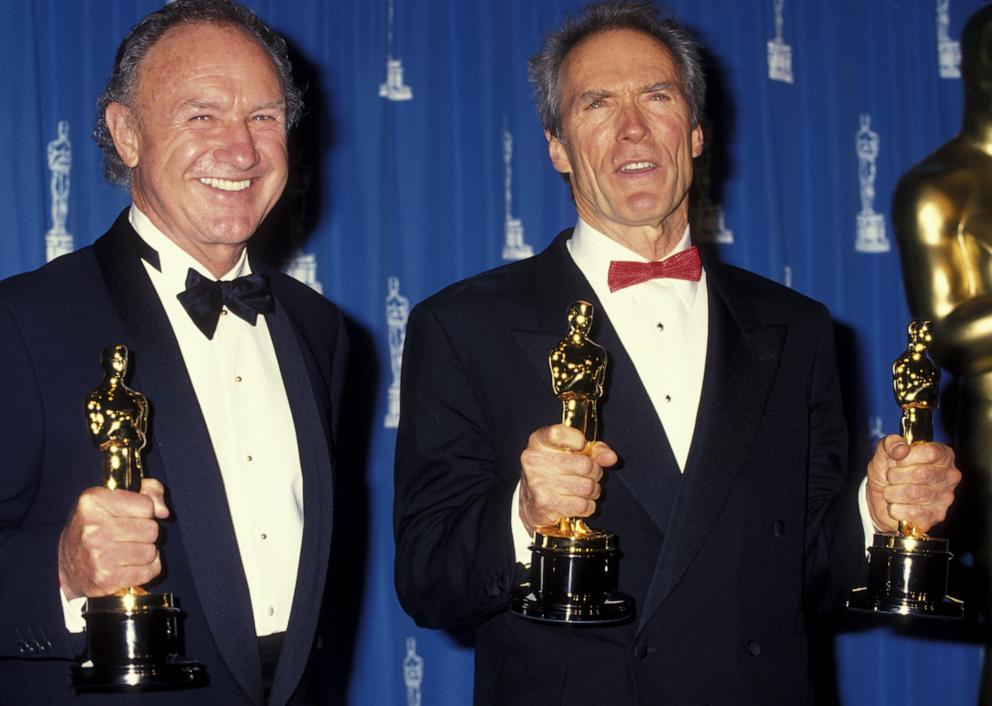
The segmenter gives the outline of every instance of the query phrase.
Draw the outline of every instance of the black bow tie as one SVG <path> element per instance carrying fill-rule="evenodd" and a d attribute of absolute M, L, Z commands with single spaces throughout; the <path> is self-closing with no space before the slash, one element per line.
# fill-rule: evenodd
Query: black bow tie
<path fill-rule="evenodd" d="M 210 280 L 190 267 L 186 281 L 186 290 L 178 294 L 177 298 L 186 310 L 197 327 L 212 341 L 222 309 L 225 305 L 230 311 L 252 325 L 256 324 L 258 313 L 265 314 L 274 312 L 274 304 L 268 282 L 262 275 L 253 274 L 226 281 Z"/>

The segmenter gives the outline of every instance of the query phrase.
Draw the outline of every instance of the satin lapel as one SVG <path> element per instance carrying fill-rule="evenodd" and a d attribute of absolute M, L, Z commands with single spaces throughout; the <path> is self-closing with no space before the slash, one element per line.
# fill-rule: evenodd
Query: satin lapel
<path fill-rule="evenodd" d="M 270 699 L 272 705 L 287 702 L 298 684 L 310 654 L 318 621 L 330 552 L 332 517 L 332 462 L 329 448 L 330 412 L 326 402 L 329 398 L 327 386 L 305 342 L 294 327 L 279 295 L 276 290 L 276 312 L 265 317 L 274 345 L 296 429 L 304 487 L 304 530 L 292 610 Z"/>
<path fill-rule="evenodd" d="M 600 439 L 608 443 L 621 457 L 621 464 L 609 474 L 606 482 L 607 494 L 611 476 L 615 475 L 658 526 L 664 531 L 666 518 L 659 510 L 657 473 L 677 469 L 676 462 L 660 422 L 643 386 L 604 309 L 590 286 L 568 253 L 565 244 L 568 232 L 558 236 L 549 248 L 536 258 L 534 288 L 540 307 L 533 331 L 514 331 L 514 336 L 535 369 L 547 383 L 548 396 L 552 395 L 548 357 L 550 350 L 568 332 L 567 309 L 577 299 L 584 299 L 594 305 L 594 317 L 591 338 L 607 350 L 608 357 L 605 395 L 600 407 Z"/>
<path fill-rule="evenodd" d="M 707 270 L 710 317 L 705 373 L 699 411 L 683 480 L 672 511 L 668 531 L 638 623 L 638 632 L 643 628 L 674 588 L 698 553 L 717 520 L 739 476 L 761 422 L 763 410 L 776 374 L 784 341 L 785 327 L 761 327 L 744 293 L 738 291 L 726 272 L 714 267 L 713 275 Z"/>
<path fill-rule="evenodd" d="M 181 523 L 170 526 L 180 532 L 192 578 L 215 643 L 231 673 L 255 704 L 262 701 L 261 672 L 249 594 L 219 469 L 208 432 L 173 331 L 130 240 L 136 237 L 123 213 L 106 236 L 95 243 L 95 251 L 111 296 L 130 340 L 126 343 L 133 355 L 133 387 L 146 395 L 151 405 L 150 436 L 162 465 L 160 480 L 166 485 L 173 515 Z"/>

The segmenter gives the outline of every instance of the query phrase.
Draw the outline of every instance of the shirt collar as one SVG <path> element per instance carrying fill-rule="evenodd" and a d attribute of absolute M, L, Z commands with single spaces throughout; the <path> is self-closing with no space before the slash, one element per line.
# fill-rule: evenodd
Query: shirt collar
<path fill-rule="evenodd" d="M 705 278 L 705 271 L 698 282 L 689 280 L 667 279 L 653 280 L 611 293 L 607 283 L 610 261 L 619 260 L 646 262 L 650 261 L 602 233 L 579 217 L 571 237 L 566 243 L 570 255 L 592 286 L 597 296 L 601 301 L 622 295 L 627 296 L 648 284 L 654 289 L 664 289 L 673 292 L 688 308 L 692 307 L 700 284 Z M 687 225 L 680 239 L 664 259 L 691 248 L 690 226 Z"/>
<path fill-rule="evenodd" d="M 159 271 L 163 280 L 168 283 L 168 288 L 178 293 L 185 290 L 188 270 L 193 269 L 210 280 L 216 279 L 203 265 L 158 229 L 151 221 L 133 202 L 129 211 L 129 222 L 143 242 L 159 255 Z M 222 276 L 220 280 L 229 280 L 252 273 L 250 267 L 245 249 L 232 269 Z"/>

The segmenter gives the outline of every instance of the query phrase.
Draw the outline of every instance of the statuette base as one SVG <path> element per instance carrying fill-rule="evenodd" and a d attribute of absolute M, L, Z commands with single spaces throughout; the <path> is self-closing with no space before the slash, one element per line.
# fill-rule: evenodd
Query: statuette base
<path fill-rule="evenodd" d="M 926 536 L 918 537 L 877 533 L 869 550 L 869 571 L 868 586 L 850 591 L 846 607 L 853 610 L 886 614 L 949 619 L 963 618 L 964 606 L 962 601 L 946 595 L 949 562 L 953 555 L 948 550 L 948 540 Z"/>
<path fill-rule="evenodd" d="M 182 656 L 178 628 L 178 618 L 181 612 L 175 605 L 171 593 L 153 594 L 132 590 L 121 594 L 88 599 L 84 617 L 86 621 L 89 660 L 72 669 L 73 684 L 78 691 L 131 691 L 205 686 L 207 682 L 206 670 L 201 664 L 187 660 Z"/>
<path fill-rule="evenodd" d="M 612 624 L 626 622 L 634 616 L 632 599 L 617 591 L 617 573 L 620 554 L 615 535 L 594 530 L 587 536 L 560 536 L 557 525 L 537 531 L 532 548 L 532 558 L 529 581 L 518 587 L 511 600 L 511 611 L 522 617 L 537 621 L 563 624 Z"/>

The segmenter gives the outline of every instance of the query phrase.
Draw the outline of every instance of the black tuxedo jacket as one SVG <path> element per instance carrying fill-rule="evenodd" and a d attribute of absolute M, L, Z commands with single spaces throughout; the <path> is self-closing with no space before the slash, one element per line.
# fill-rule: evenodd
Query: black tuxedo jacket
<path fill-rule="evenodd" d="M 92 246 L 56 260 L 36 271 L 0 282 L 0 454 L 0 703 L 36 704 L 76 703 L 68 679 L 69 660 L 81 652 L 85 643 L 65 630 L 59 594 L 56 551 L 59 534 L 81 491 L 101 481 L 100 458 L 90 440 L 83 413 L 83 396 L 101 382 L 100 353 L 107 346 L 123 342 L 131 352 L 129 386 L 147 395 L 151 406 L 149 440 L 144 452 L 144 472 L 164 483 L 172 516 L 162 524 L 163 577 L 148 588 L 174 592 L 185 615 L 182 626 L 187 656 L 206 665 L 210 684 L 205 688 L 176 693 L 149 693 L 131 697 L 140 703 L 261 704 L 263 699 L 259 658 L 247 585 L 214 451 L 174 334 L 132 243 L 136 237 L 124 212 L 111 229 Z M 252 261 L 252 269 L 269 277 L 277 308 L 267 319 L 296 427 L 304 485 L 304 535 L 292 610 L 270 702 L 308 701 L 318 618 L 330 551 L 334 444 L 348 346 L 342 316 L 332 304 L 293 279 Z M 77 698 L 83 703 L 116 703 L 120 697 L 102 695 Z"/>
<path fill-rule="evenodd" d="M 402 376 L 402 412 L 396 452 L 396 580 L 399 599 L 418 624 L 430 627 L 477 626 L 475 699 L 477 704 L 618 704 L 803 703 L 808 697 L 806 614 L 842 596 L 860 578 L 865 548 L 854 495 L 845 495 L 846 433 L 840 406 L 831 320 L 824 307 L 775 283 L 739 269 L 708 262 L 709 334 L 702 395 L 684 476 L 680 475 L 664 431 L 632 365 L 593 291 L 566 251 L 567 230 L 544 253 L 455 284 L 416 307 L 409 320 Z M 510 527 L 511 498 L 519 479 L 519 456 L 533 430 L 561 419 L 561 404 L 551 391 L 547 353 L 567 333 L 566 309 L 579 298 L 597 307 L 591 337 L 608 351 L 607 393 L 600 405 L 600 437 L 619 453 L 621 465 L 606 472 L 603 497 L 591 526 L 617 533 L 623 555 L 619 567 L 620 589 L 635 599 L 637 616 L 630 624 L 612 627 L 566 627 L 530 622 L 507 612 L 511 589 L 525 576 L 514 558 Z"/>

